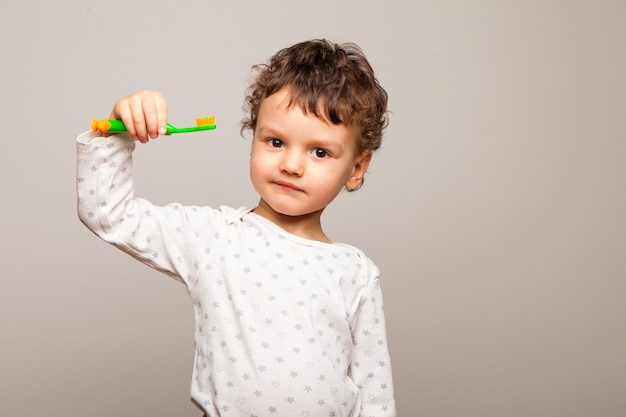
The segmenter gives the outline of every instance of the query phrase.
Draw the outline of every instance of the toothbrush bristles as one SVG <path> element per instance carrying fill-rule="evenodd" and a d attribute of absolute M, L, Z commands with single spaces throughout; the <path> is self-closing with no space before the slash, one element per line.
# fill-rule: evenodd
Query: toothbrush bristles
<path fill-rule="evenodd" d="M 196 124 L 196 126 L 200 127 L 201 126 L 209 126 L 214 124 L 215 122 L 215 116 L 209 116 L 211 117 L 195 118 Z"/>

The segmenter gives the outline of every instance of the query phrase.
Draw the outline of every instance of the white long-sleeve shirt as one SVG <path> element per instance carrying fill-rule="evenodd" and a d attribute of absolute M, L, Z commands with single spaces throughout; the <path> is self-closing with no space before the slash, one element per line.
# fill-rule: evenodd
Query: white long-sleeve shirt
<path fill-rule="evenodd" d="M 134 142 L 124 135 L 105 138 L 88 133 L 79 136 L 77 147 L 77 175 L 78 213 L 82 222 L 98 236 L 148 265 L 184 283 L 192 300 L 195 317 L 195 357 L 190 397 L 209 417 L 224 416 L 244 417 L 255 416 L 315 417 L 328 416 L 394 417 L 396 413 L 378 269 L 361 251 L 352 246 L 308 240 L 291 234 L 248 209 L 198 207 L 175 204 L 158 207 L 143 199 L 135 198 L 131 173 Z"/>

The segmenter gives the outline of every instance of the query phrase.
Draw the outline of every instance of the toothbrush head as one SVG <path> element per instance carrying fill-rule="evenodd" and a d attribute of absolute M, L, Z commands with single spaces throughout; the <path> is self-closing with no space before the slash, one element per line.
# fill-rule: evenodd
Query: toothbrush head
<path fill-rule="evenodd" d="M 215 121 L 215 116 L 211 116 L 209 117 L 195 118 L 196 123 L 195 127 L 178 128 L 168 123 L 166 134 L 193 132 L 207 130 L 211 130 L 216 128 Z"/>
<path fill-rule="evenodd" d="M 215 116 L 209 116 L 211 117 L 195 118 L 197 128 L 198 127 L 208 126 L 216 124 L 215 123 Z"/>

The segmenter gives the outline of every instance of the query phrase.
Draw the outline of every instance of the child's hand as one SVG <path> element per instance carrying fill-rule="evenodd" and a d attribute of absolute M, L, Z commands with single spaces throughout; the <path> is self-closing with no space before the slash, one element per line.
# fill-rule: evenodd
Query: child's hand
<path fill-rule="evenodd" d="M 123 98 L 116 102 L 109 118 L 123 121 L 129 134 L 133 140 L 137 140 L 145 144 L 150 138 L 155 139 L 161 134 L 166 134 L 167 112 L 167 106 L 165 98 L 160 92 L 152 91 L 142 91 Z"/>

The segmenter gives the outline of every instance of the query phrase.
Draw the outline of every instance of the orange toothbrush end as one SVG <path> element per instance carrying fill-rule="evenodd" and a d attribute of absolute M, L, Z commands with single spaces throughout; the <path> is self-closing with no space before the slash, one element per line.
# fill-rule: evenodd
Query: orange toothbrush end
<path fill-rule="evenodd" d="M 111 126 L 110 122 L 107 120 L 99 120 L 99 121 L 94 119 L 93 121 L 92 119 L 92 130 L 95 131 L 99 131 L 103 133 L 107 133 L 110 130 Z"/>

